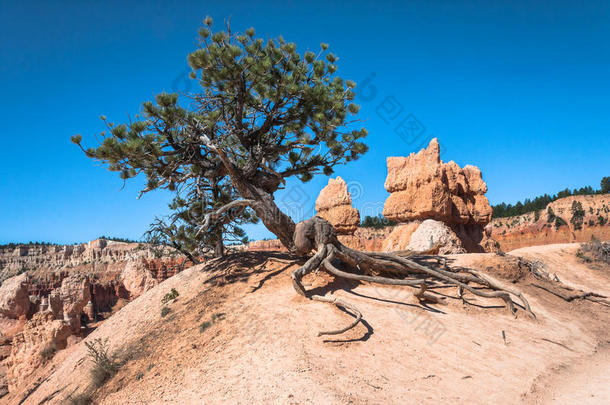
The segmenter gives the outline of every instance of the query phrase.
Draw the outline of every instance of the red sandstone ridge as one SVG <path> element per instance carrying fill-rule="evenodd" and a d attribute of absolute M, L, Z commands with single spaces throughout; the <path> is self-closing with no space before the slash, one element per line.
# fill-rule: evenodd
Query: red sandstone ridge
<path fill-rule="evenodd" d="M 335 179 L 329 178 L 328 185 L 322 189 L 316 201 L 315 207 L 318 214 L 317 215 L 329 221 L 335 228 L 338 234 L 354 234 L 360 223 L 359 211 L 352 207 L 351 195 L 348 191 L 347 184 L 340 176 Z"/>
<path fill-rule="evenodd" d="M 487 228 L 491 228 L 493 238 L 499 242 L 502 250 L 509 251 L 524 247 L 559 243 L 582 242 L 589 241 L 593 236 L 601 240 L 610 240 L 610 193 L 601 195 L 589 195 L 565 197 L 551 203 L 543 210 L 512 217 L 494 219 Z M 579 230 L 572 222 L 572 204 L 579 201 L 585 213 Z M 561 218 L 558 222 L 556 218 Z"/>
<path fill-rule="evenodd" d="M 468 165 L 461 169 L 454 161 L 443 163 L 440 158 L 440 150 L 438 140 L 434 137 L 427 148 L 406 157 L 387 157 L 388 174 L 385 184 L 385 189 L 391 193 L 384 205 L 383 215 L 390 220 L 403 223 L 433 219 L 448 225 L 461 241 L 464 250 L 471 252 L 479 252 L 492 250 L 493 242 L 489 241 L 483 229 L 491 220 L 492 209 L 485 195 L 488 185 L 483 181 L 481 172 L 476 166 Z M 391 239 L 408 241 L 410 237 L 401 238 L 394 234 Z M 463 248 L 452 244 L 453 253 Z M 403 249 L 409 246 L 393 246 L 394 249 Z M 406 229 L 398 226 L 396 232 Z M 414 232 L 413 227 L 408 227 L 409 232 Z M 435 226 L 440 229 L 441 223 Z M 451 234 L 446 237 L 452 239 Z"/>

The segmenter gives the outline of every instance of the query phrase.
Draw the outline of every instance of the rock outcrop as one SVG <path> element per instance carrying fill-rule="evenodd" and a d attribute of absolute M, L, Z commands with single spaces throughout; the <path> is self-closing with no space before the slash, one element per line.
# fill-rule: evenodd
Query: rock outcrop
<path fill-rule="evenodd" d="M 136 261 L 138 262 L 129 262 L 122 271 L 120 276 L 120 280 L 132 299 L 137 297 L 146 291 L 152 288 L 158 284 L 158 282 L 147 268 L 143 262 Z"/>
<path fill-rule="evenodd" d="M 439 221 L 428 219 L 420 224 L 410 237 L 409 242 L 407 246 L 407 250 L 420 252 L 427 251 L 434 254 L 449 254 L 466 253 L 461 241 L 453 231 L 446 225 Z"/>
<path fill-rule="evenodd" d="M 492 210 L 486 197 L 487 187 L 482 178 L 481 172 L 476 166 L 467 165 L 462 169 L 454 162 L 443 163 L 440 158 L 440 149 L 438 140 L 434 137 L 427 148 L 406 157 L 387 157 L 388 174 L 385 184 L 385 189 L 391 193 L 384 205 L 383 214 L 387 219 L 401 223 L 432 219 L 448 225 L 461 241 L 464 249 L 469 252 L 482 252 L 488 244 L 484 228 L 491 220 Z"/>
<path fill-rule="evenodd" d="M 286 252 L 287 250 L 278 239 L 269 239 L 265 240 L 250 241 L 246 246 L 245 249 L 249 251 L 261 252 L 270 251 L 277 251 Z"/>
<path fill-rule="evenodd" d="M 61 287 L 55 290 L 50 294 L 49 299 L 52 312 L 56 319 L 62 319 L 68 323 L 73 334 L 79 334 L 81 325 L 81 314 L 84 308 L 91 299 L 91 284 L 87 276 L 79 274 L 74 274 L 63 280 Z"/>
<path fill-rule="evenodd" d="M 408 157 L 387 157 L 388 174 L 385 184 L 385 189 L 391 193 L 384 205 L 383 215 L 390 220 L 398 222 L 405 222 L 414 220 L 433 219 L 449 224 L 469 224 L 486 225 L 491 220 L 492 210 L 485 195 L 487 187 L 478 168 L 468 165 L 461 169 L 455 162 L 443 163 L 440 159 L 440 151 L 438 141 L 435 137 L 427 148 L 412 154 Z"/>
<path fill-rule="evenodd" d="M 66 348 L 68 338 L 72 332 L 69 324 L 61 320 L 56 319 L 54 314 L 50 311 L 36 313 L 25 325 L 23 331 L 14 336 L 11 353 L 6 362 L 8 368 L 6 376 L 9 391 L 13 390 L 30 375 L 34 372 L 54 355 L 55 351 Z"/>
<path fill-rule="evenodd" d="M 393 228 L 391 225 L 386 227 L 377 229 L 366 227 L 360 227 L 351 235 L 338 235 L 339 242 L 352 249 L 368 251 L 384 251 L 384 244 L 389 235 L 392 233 Z"/>
<path fill-rule="evenodd" d="M 13 319 L 17 319 L 21 316 L 27 315 L 30 309 L 31 302 L 30 301 L 28 291 L 28 275 L 24 273 L 22 274 L 5 280 L 0 287 L 0 315 L 7 318 Z"/>
<path fill-rule="evenodd" d="M 593 237 L 603 240 L 610 240 L 610 194 L 603 194 L 599 195 L 586 195 L 565 197 L 550 203 L 542 210 L 512 217 L 494 219 L 488 226 L 494 240 L 496 240 L 503 251 L 509 251 L 523 247 L 559 243 L 584 242 L 589 241 Z M 577 227 L 573 222 L 572 206 L 576 202 L 580 203 L 584 212 L 582 220 Z"/>
<path fill-rule="evenodd" d="M 358 210 L 352 207 L 352 203 L 351 196 L 348 190 L 347 185 L 340 176 L 335 179 L 330 178 L 327 186 L 322 189 L 316 201 L 315 207 L 317 212 L 317 215 L 329 221 L 335 228 L 338 234 L 353 234 L 360 224 L 360 218 Z"/>
<path fill-rule="evenodd" d="M 422 222 L 417 220 L 402 224 L 398 225 L 392 228 L 389 234 L 383 242 L 381 250 L 387 252 L 407 250 L 412 235 L 418 228 L 421 223 Z"/>

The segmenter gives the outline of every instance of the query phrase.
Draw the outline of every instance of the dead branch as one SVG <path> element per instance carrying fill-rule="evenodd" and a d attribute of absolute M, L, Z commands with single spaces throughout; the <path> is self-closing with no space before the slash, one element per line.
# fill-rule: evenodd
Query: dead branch
<path fill-rule="evenodd" d="M 584 291 L 575 289 L 564 285 L 553 285 L 553 287 L 549 287 L 541 285 L 542 284 L 533 283 L 529 285 L 539 288 L 552 294 L 569 302 L 582 299 L 610 306 L 610 300 L 605 296 L 597 293 Z"/>
<path fill-rule="evenodd" d="M 205 231 L 209 228 L 213 221 L 217 221 L 220 216 L 225 212 L 233 208 L 249 206 L 254 203 L 254 200 L 249 200 L 235 200 L 219 208 L 215 211 L 209 213 L 205 215 L 204 220 L 198 231 L 196 235 L 198 235 L 203 231 Z"/>

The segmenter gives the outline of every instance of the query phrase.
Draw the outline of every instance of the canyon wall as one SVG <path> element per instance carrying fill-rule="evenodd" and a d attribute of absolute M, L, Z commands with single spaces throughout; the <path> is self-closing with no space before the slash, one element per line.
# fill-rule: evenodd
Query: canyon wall
<path fill-rule="evenodd" d="M 86 325 L 99 323 L 112 314 L 118 304 L 135 298 L 165 279 L 174 275 L 192 264 L 183 258 L 173 257 L 169 251 L 162 251 L 162 259 L 146 244 L 117 242 L 99 239 L 88 243 L 73 245 L 24 245 L 0 248 L 0 397 L 52 357 L 57 350 L 61 350 L 87 333 Z"/>
<path fill-rule="evenodd" d="M 610 194 L 565 197 L 550 203 L 544 210 L 528 213 L 518 216 L 493 219 L 490 225 L 492 237 L 500 244 L 502 251 L 509 251 L 523 247 L 559 243 L 585 242 L 595 237 L 601 240 L 610 240 Z M 572 209 L 574 202 L 580 203 L 584 212 L 581 226 L 574 224 L 572 220 L 574 216 Z"/>

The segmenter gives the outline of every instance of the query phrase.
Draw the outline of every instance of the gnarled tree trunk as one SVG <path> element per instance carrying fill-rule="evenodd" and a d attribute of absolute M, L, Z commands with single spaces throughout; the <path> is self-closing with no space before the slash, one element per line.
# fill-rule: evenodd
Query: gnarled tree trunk
<path fill-rule="evenodd" d="M 216 258 L 220 258 L 224 257 L 225 251 L 224 243 L 222 237 L 215 242 L 214 251 L 214 257 Z"/>

